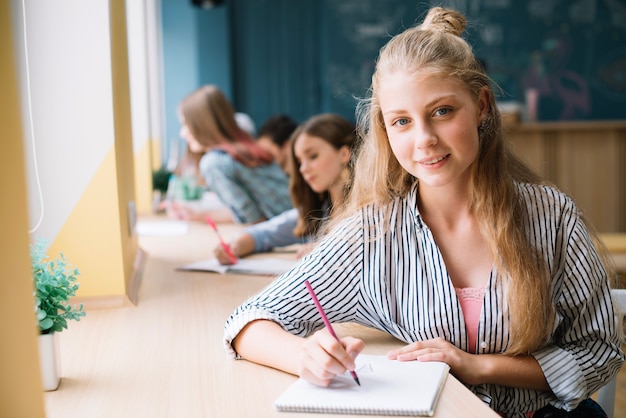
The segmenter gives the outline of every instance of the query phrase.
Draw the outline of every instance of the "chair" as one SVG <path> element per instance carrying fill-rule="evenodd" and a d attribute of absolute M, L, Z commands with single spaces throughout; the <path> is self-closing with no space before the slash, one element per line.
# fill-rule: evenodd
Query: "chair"
<path fill-rule="evenodd" d="M 601 388 L 599 388 L 597 401 L 607 414 L 608 418 L 613 418 L 614 416 L 615 397 L 616 393 L 617 378 L 614 379 Z M 626 316 L 626 289 L 612 289 L 611 291 L 615 305 L 622 315 Z"/>

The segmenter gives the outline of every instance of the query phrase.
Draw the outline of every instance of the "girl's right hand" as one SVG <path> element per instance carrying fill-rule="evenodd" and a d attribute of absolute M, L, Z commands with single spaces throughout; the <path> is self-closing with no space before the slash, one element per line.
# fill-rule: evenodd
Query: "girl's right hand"
<path fill-rule="evenodd" d="M 225 265 L 231 265 L 233 264 L 232 260 L 230 256 L 221 245 L 217 245 L 214 249 L 213 251 L 216 258 L 220 264 Z M 231 246 L 230 247 L 234 254 L 234 252 L 233 247 Z"/>
<path fill-rule="evenodd" d="M 167 215 L 170 219 L 187 221 L 192 220 L 193 216 L 193 211 L 182 204 L 174 200 L 169 200 L 161 203 L 159 207 L 165 209 Z"/>
<path fill-rule="evenodd" d="M 334 377 L 355 369 L 355 360 L 358 355 L 364 348 L 364 342 L 358 338 L 348 337 L 341 338 L 338 342 L 325 328 L 310 336 L 303 345 L 299 365 L 299 376 L 308 381 L 314 384 L 325 387 L 329 385 Z"/>

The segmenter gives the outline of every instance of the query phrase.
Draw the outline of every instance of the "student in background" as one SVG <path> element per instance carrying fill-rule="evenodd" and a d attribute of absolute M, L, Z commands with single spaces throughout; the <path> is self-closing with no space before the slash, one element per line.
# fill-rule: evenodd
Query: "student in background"
<path fill-rule="evenodd" d="M 542 181 L 509 148 L 503 136 L 500 116 L 489 79 L 461 34 L 467 24 L 464 16 L 453 10 L 436 7 L 430 10 L 423 23 L 392 38 L 381 50 L 372 80 L 371 97 L 360 104 L 358 118 L 363 141 L 357 152 L 353 186 L 343 210 L 335 214 L 322 241 L 292 269 L 235 310 L 225 325 L 225 343 L 229 354 L 295 374 L 318 385 L 328 385 L 333 377 L 355 368 L 354 359 L 362 350 L 365 342 L 347 335 L 338 343 L 325 328 L 303 283 L 309 280 L 331 322 L 355 322 L 387 332 L 408 344 L 386 355 L 399 361 L 444 361 L 455 376 L 505 418 L 604 416 L 590 396 L 618 373 L 623 361 L 619 320 L 610 295 L 612 272 L 596 243 L 595 235 L 569 196 Z"/>
<path fill-rule="evenodd" d="M 289 138 L 298 125 L 292 118 L 285 114 L 279 114 L 270 118 L 261 126 L 257 138 L 258 144 L 272 154 L 275 160 L 288 175 L 290 171 L 288 166 L 290 147 Z"/>
<path fill-rule="evenodd" d="M 356 141 L 355 127 L 350 122 L 335 114 L 321 114 L 312 117 L 297 128 L 291 135 L 289 160 L 292 168 L 290 187 L 294 208 L 267 221 L 247 227 L 241 235 L 231 242 L 230 247 L 235 256 L 240 257 L 256 252 L 266 252 L 278 247 L 299 243 L 307 243 L 315 236 L 321 226 L 332 214 L 334 209 L 342 205 L 351 181 L 351 168 L 350 161 Z M 231 259 L 220 244 L 214 250 L 216 258 L 223 264 L 232 264 Z M 305 244 L 297 254 L 298 258 L 308 252 L 311 247 Z"/>
<path fill-rule="evenodd" d="M 193 152 L 190 148 L 189 143 L 185 140 L 185 150 L 182 157 L 178 162 L 170 178 L 167 193 L 167 199 L 159 204 L 158 209 L 166 211 L 169 217 L 181 220 L 190 220 L 194 218 L 204 221 L 207 214 L 215 221 L 221 223 L 234 221 L 232 213 L 207 186 L 203 175 L 200 171 L 200 161 L 206 152 Z M 235 113 L 235 120 L 240 128 L 252 136 L 255 136 L 256 129 L 253 120 L 246 113 Z"/>
<path fill-rule="evenodd" d="M 188 144 L 186 144 L 186 150 L 179 164 L 171 174 L 168 182 L 166 198 L 158 204 L 157 210 L 165 210 L 168 217 L 178 220 L 205 222 L 207 214 L 217 223 L 231 223 L 235 221 L 230 209 L 224 205 L 214 192 L 210 191 L 206 186 L 205 180 L 199 169 L 199 164 L 204 152 L 192 152 Z"/>
<path fill-rule="evenodd" d="M 263 221 L 292 208 L 289 192 L 289 179 L 273 159 L 272 155 L 258 145 L 254 138 L 239 127 L 235 119 L 233 107 L 223 94 L 215 85 L 205 85 L 188 96 L 179 104 L 179 115 L 181 126 L 180 135 L 188 142 L 190 151 L 196 153 L 204 153 L 199 162 L 199 167 L 209 189 L 214 191 L 223 204 L 231 211 L 234 221 L 240 223 L 255 223 Z M 206 214 L 182 207 L 183 213 L 182 217 L 191 220 L 203 220 Z"/>

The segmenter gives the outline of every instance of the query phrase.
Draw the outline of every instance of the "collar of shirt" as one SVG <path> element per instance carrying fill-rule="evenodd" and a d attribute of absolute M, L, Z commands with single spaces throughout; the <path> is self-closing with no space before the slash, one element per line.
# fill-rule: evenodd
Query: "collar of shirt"
<path fill-rule="evenodd" d="M 419 180 L 416 180 L 409 191 L 406 201 L 408 207 L 407 208 L 418 229 L 421 230 L 426 227 L 421 216 L 419 212 L 418 203 L 417 205 L 419 195 L 418 191 L 419 187 Z"/>

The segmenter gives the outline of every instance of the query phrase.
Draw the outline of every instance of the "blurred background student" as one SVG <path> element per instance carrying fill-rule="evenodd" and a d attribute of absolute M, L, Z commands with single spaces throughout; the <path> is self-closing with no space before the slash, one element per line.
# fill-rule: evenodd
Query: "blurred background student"
<path fill-rule="evenodd" d="M 259 130 L 257 138 L 258 144 L 273 155 L 274 159 L 289 176 L 290 170 L 288 166 L 289 161 L 290 145 L 289 139 L 298 125 L 296 121 L 286 114 L 278 114 L 266 120 Z"/>
<path fill-rule="evenodd" d="M 297 257 L 301 257 L 312 249 L 312 242 L 321 225 L 332 216 L 333 209 L 342 205 L 351 183 L 352 177 L 351 159 L 356 143 L 355 125 L 340 116 L 333 114 L 320 114 L 309 119 L 299 126 L 291 136 L 289 158 L 291 162 L 290 189 L 294 208 L 266 221 L 246 228 L 243 233 L 230 243 L 231 250 L 238 258 L 252 253 L 270 251 L 274 248 L 300 243 L 305 244 L 297 253 Z M 215 257 L 223 264 L 233 264 L 221 245 L 214 249 Z"/>
<path fill-rule="evenodd" d="M 168 190 L 168 201 L 162 204 L 161 209 L 169 205 L 168 212 L 171 217 L 181 219 L 197 218 L 204 222 L 203 216 L 210 215 L 216 222 L 233 222 L 233 214 L 206 185 L 203 175 L 200 171 L 199 165 L 204 152 L 193 152 L 186 141 L 186 149 L 171 178 Z M 281 113 L 268 118 L 261 127 L 257 139 L 258 144 L 272 155 L 275 161 L 288 176 L 288 169 L 289 138 L 298 125 L 296 121 L 289 116 Z M 239 127 L 252 136 L 256 135 L 256 128 L 251 118 L 243 113 L 235 113 L 235 119 Z"/>
<path fill-rule="evenodd" d="M 200 156 L 198 166 L 207 187 L 214 192 L 230 213 L 226 212 L 214 221 L 218 222 L 233 221 L 240 223 L 257 223 L 273 217 L 291 208 L 292 204 L 289 193 L 289 179 L 267 150 L 262 148 L 253 137 L 238 125 L 233 107 L 220 90 L 215 85 L 206 85 L 189 94 L 179 105 L 179 117 L 181 125 L 180 136 L 187 141 L 190 154 Z M 168 215 L 178 219 L 203 221 L 208 213 L 188 206 L 171 202 L 167 205 Z"/>

